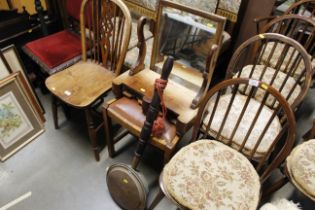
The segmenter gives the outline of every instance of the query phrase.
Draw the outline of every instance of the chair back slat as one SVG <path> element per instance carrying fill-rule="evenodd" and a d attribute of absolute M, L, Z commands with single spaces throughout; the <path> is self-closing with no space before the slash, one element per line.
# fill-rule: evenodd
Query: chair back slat
<path fill-rule="evenodd" d="M 300 103 L 305 96 L 310 85 L 312 70 L 310 59 L 310 56 L 300 44 L 291 38 L 278 34 L 272 33 L 268 33 L 255 36 L 243 43 L 235 52 L 228 67 L 226 78 L 239 77 L 251 78 L 262 81 L 276 88 L 280 92 L 281 92 L 294 109 Z M 272 108 L 277 105 L 273 97 L 269 96 L 267 99 L 268 105 Z M 256 99 L 262 100 L 263 96 L 260 91 L 255 94 Z M 248 89 L 246 85 L 239 90 L 243 93 L 248 94 Z M 253 56 L 249 56 L 250 53 Z"/>
<path fill-rule="evenodd" d="M 83 60 L 87 60 L 88 59 L 103 66 L 117 75 L 119 74 L 126 54 L 126 46 L 128 46 L 131 30 L 131 18 L 130 13 L 125 5 L 121 0 L 85 0 L 82 5 L 81 12 L 81 28 L 82 38 Z"/>
<path fill-rule="evenodd" d="M 242 78 L 237 78 L 226 80 L 211 88 L 200 105 L 193 129 L 192 141 L 199 139 L 200 135 L 204 138 L 216 140 L 226 144 L 245 155 L 252 163 L 261 176 L 261 180 L 265 180 L 269 176 L 271 171 L 278 167 L 280 163 L 284 161 L 286 157 L 290 152 L 295 142 L 295 120 L 292 110 L 286 100 L 277 90 L 265 83 L 250 79 Z M 277 105 L 271 109 L 267 103 L 267 99 L 272 96 L 276 99 Z M 246 85 L 249 89 L 249 94 L 242 94 L 239 90 Z M 256 100 L 255 94 L 262 91 L 264 96 L 262 100 Z"/>

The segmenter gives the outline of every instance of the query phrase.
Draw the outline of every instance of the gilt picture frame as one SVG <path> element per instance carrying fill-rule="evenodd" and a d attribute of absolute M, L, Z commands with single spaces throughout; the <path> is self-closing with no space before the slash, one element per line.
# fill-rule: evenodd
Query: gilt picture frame
<path fill-rule="evenodd" d="M 44 132 L 44 125 L 42 121 L 34 108 L 31 104 L 32 103 L 26 93 L 24 89 L 20 79 L 19 79 L 21 72 L 16 72 L 7 77 L 1 81 L 0 86 L 0 160 L 4 161 L 15 153 L 27 144 Z"/>

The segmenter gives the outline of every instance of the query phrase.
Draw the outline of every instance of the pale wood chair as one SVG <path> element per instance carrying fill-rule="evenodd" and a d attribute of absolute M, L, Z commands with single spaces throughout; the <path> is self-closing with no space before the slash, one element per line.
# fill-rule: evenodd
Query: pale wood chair
<path fill-rule="evenodd" d="M 84 0 L 82 4 L 80 15 L 80 21 L 82 45 L 82 60 L 81 62 L 51 76 L 46 81 L 46 85 L 53 95 L 52 109 L 54 118 L 55 128 L 58 128 L 57 107 L 58 102 L 64 103 L 72 107 L 84 110 L 90 139 L 96 160 L 99 160 L 99 153 L 100 149 L 98 145 L 96 136 L 97 132 L 102 126 L 103 122 L 96 126 L 94 118 L 94 108 L 102 103 L 102 98 L 111 88 L 113 79 L 120 74 L 126 53 L 130 37 L 131 29 L 131 18 L 129 10 L 121 0 Z M 91 52 L 87 55 L 87 47 Z"/>

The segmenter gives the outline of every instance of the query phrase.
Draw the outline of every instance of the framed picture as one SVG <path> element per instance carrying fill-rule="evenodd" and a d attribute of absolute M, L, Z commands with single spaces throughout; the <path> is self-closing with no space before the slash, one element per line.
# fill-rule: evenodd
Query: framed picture
<path fill-rule="evenodd" d="M 3 161 L 12 155 L 28 143 L 44 132 L 44 126 L 42 120 L 41 120 L 31 104 L 32 103 L 26 93 L 21 83 L 19 78 L 20 72 L 12 74 L 1 81 L 0 86 L 0 160 Z"/>
<path fill-rule="evenodd" d="M 0 80 L 10 75 L 11 72 L 12 74 L 12 71 L 10 67 L 2 53 L 0 51 Z"/>
<path fill-rule="evenodd" d="M 1 77 L 1 69 L 0 70 L 0 79 L 2 79 L 6 76 L 7 76 L 11 73 L 15 72 L 19 72 L 18 71 L 22 73 L 22 77 L 24 77 L 23 82 L 25 88 L 30 96 L 30 99 L 33 100 L 35 108 L 39 113 L 43 115 L 45 111 L 38 97 L 35 93 L 35 91 L 27 77 L 26 74 L 25 68 L 16 48 L 14 45 L 10 45 L 6 47 L 2 49 L 1 48 L 0 57 L 4 64 L 6 64 L 9 74 L 7 74 L 3 77 Z M 45 122 L 44 115 L 43 117 L 43 118 Z M 1 68 L 1 64 L 0 63 L 0 68 Z"/>

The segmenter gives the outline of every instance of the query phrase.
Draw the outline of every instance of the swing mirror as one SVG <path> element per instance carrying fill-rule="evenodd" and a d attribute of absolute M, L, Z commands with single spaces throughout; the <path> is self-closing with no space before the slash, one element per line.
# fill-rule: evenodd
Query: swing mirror
<path fill-rule="evenodd" d="M 225 19 L 219 16 L 169 1 L 161 1 L 158 12 L 153 51 L 151 59 L 151 69 L 158 71 L 160 71 L 167 56 L 172 56 L 175 58 L 174 67 L 172 71 L 171 79 L 190 84 L 190 89 L 200 89 L 204 82 L 204 73 L 211 77 L 214 66 L 213 65 L 216 61 L 218 51 L 212 55 L 211 50 L 214 45 L 220 46 L 221 42 L 222 32 L 225 23 Z"/>

